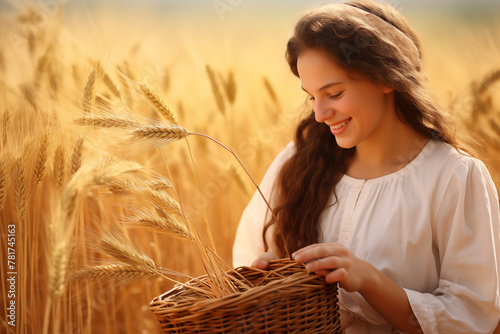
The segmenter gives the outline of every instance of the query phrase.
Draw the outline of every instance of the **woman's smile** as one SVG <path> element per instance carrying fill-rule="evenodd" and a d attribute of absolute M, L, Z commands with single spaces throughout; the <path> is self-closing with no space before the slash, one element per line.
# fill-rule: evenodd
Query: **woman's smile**
<path fill-rule="evenodd" d="M 327 123 L 330 127 L 332 134 L 336 135 L 341 135 L 347 128 L 352 118 L 349 118 L 342 121 L 336 123 L 330 124 Z"/>

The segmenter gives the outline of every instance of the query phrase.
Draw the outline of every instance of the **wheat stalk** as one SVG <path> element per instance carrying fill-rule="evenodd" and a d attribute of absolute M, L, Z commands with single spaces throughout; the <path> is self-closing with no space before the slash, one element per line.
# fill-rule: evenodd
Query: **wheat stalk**
<path fill-rule="evenodd" d="M 142 227 L 150 229 L 161 233 L 170 235 L 185 241 L 194 241 L 197 239 L 195 237 L 184 224 L 180 223 L 174 218 L 171 216 L 166 215 L 163 217 L 158 216 L 151 213 L 144 213 L 140 216 L 134 218 L 135 222 Z"/>
<path fill-rule="evenodd" d="M 206 70 L 211 86 L 214 97 L 218 108 L 220 112 L 224 115 L 225 115 L 225 105 L 224 100 L 218 85 L 214 71 L 213 71 L 209 65 L 206 65 Z"/>
<path fill-rule="evenodd" d="M 99 110 L 100 109 L 110 109 L 112 104 L 111 103 L 107 98 L 101 95 L 97 95 L 95 101 L 95 103 Z"/>
<path fill-rule="evenodd" d="M 36 94 L 36 93 L 32 86 L 28 84 L 25 84 L 21 85 L 21 90 L 25 99 L 33 108 L 33 109 L 37 110 L 37 106 L 36 99 L 37 101 Z"/>
<path fill-rule="evenodd" d="M 2 133 L 3 135 L 2 142 L 5 147 L 7 140 L 7 136 L 9 129 L 11 125 L 11 108 L 9 107 L 7 107 L 4 112 L 3 116 L 2 127 Z"/>
<path fill-rule="evenodd" d="M 271 83 L 267 78 L 268 77 L 263 77 L 263 81 L 265 89 L 267 92 L 273 103 L 277 106 L 279 106 L 279 101 L 276 92 L 273 87 Z"/>
<path fill-rule="evenodd" d="M 91 126 L 109 128 L 121 128 L 134 127 L 136 124 L 127 120 L 116 118 L 118 117 L 83 117 L 73 120 L 77 125 L 86 126 Z"/>
<path fill-rule="evenodd" d="M 140 195 L 142 193 L 150 191 L 156 191 L 160 192 L 172 188 L 171 184 L 167 179 L 159 181 L 143 181 L 140 183 L 133 181 L 129 179 L 117 179 L 112 182 L 110 182 L 108 188 L 113 194 L 118 195 L 125 195 L 136 194 Z"/>
<path fill-rule="evenodd" d="M 136 193 L 134 192 L 139 188 L 134 183 L 128 180 L 118 179 L 109 183 L 108 188 L 109 191 L 116 195 L 128 195 Z"/>
<path fill-rule="evenodd" d="M 150 279 L 159 278 L 160 274 L 149 268 L 129 265 L 121 265 L 110 264 L 106 265 L 99 265 L 77 270 L 70 274 L 68 281 L 79 281 L 99 279 L 110 279 L 115 278 L 121 280 Z"/>
<path fill-rule="evenodd" d="M 96 91 L 96 85 L 98 77 L 100 77 L 101 72 L 100 66 L 96 66 L 96 68 L 89 74 L 87 82 L 84 90 L 83 99 L 83 111 L 85 115 L 89 115 L 92 113 L 92 109 L 95 101 Z"/>
<path fill-rule="evenodd" d="M 150 199 L 153 203 L 167 212 L 181 216 L 182 216 L 182 212 L 180 207 L 178 203 L 169 196 L 166 192 L 162 191 L 158 191 L 147 189 L 140 194 Z"/>
<path fill-rule="evenodd" d="M 478 96 L 482 94 L 494 83 L 499 80 L 500 80 L 500 69 L 492 72 L 483 78 L 482 82 L 474 89 L 474 93 L 477 97 Z"/>
<path fill-rule="evenodd" d="M 16 333 L 13 329 L 13 327 L 8 324 L 6 320 L 7 319 L 0 318 L 0 328 L 4 328 L 7 332 L 5 333 L 10 334 L 16 334 Z"/>
<path fill-rule="evenodd" d="M 76 263 L 79 247 L 78 241 L 73 241 L 75 242 L 68 243 L 67 250 L 68 257 L 67 266 L 69 271 L 73 271 L 76 267 L 77 263 Z"/>
<path fill-rule="evenodd" d="M 20 222 L 24 221 L 27 206 L 27 202 L 28 186 L 26 178 L 25 161 L 24 157 L 19 157 L 15 162 L 14 169 L 15 167 L 15 194 L 17 214 L 18 218 Z"/>
<path fill-rule="evenodd" d="M 52 90 L 52 98 L 55 98 L 59 90 L 59 83 L 61 80 L 61 75 L 56 75 L 56 73 L 53 68 L 54 66 L 51 64 L 50 66 L 49 64 L 48 75 L 50 87 Z"/>
<path fill-rule="evenodd" d="M 52 241 L 52 245 L 53 245 L 51 257 L 49 263 L 50 263 L 48 272 L 49 274 L 49 291 L 52 297 L 56 299 L 61 296 L 64 290 L 65 285 L 65 281 L 67 261 L 67 246 L 63 238 L 59 238 Z"/>
<path fill-rule="evenodd" d="M 100 249 L 110 256 L 114 257 L 114 258 L 130 265 L 142 267 L 142 266 L 153 269 L 158 270 L 160 269 L 160 266 L 153 261 L 150 257 L 139 251 L 134 247 L 123 237 L 115 233 L 111 236 L 107 236 L 100 242 L 99 247 Z"/>
<path fill-rule="evenodd" d="M 230 104 L 234 104 L 236 96 L 236 83 L 234 77 L 234 72 L 230 71 L 228 74 L 227 80 L 225 82 L 223 79 L 223 86 L 227 97 Z"/>
<path fill-rule="evenodd" d="M 163 191 L 172 188 L 172 185 L 168 179 L 160 179 L 162 180 L 147 181 L 146 185 L 151 189 L 157 191 Z"/>
<path fill-rule="evenodd" d="M 159 140 L 161 144 L 165 144 L 185 138 L 191 133 L 184 128 L 178 125 L 172 124 L 166 125 L 148 125 L 138 126 L 133 132 L 133 136 L 138 139 L 154 139 Z"/>
<path fill-rule="evenodd" d="M 64 182 L 65 170 L 65 156 L 63 144 L 60 144 L 56 149 L 54 159 L 54 167 L 53 172 L 57 187 L 61 189 Z"/>
<path fill-rule="evenodd" d="M 170 106 L 166 105 L 162 97 L 152 90 L 149 87 L 142 83 L 140 83 L 139 88 L 144 97 L 154 106 L 157 111 L 159 111 L 162 116 L 168 121 L 172 123 L 177 124 L 177 118 L 174 112 Z"/>
<path fill-rule="evenodd" d="M 75 174 L 81 166 L 82 162 L 83 149 L 84 145 L 84 137 L 82 136 L 75 142 L 71 156 L 71 161 L 70 172 L 71 174 Z"/>
<path fill-rule="evenodd" d="M 0 160 L 0 212 L 4 206 L 6 201 L 7 193 L 8 179 L 6 162 L 3 156 Z"/>
<path fill-rule="evenodd" d="M 46 130 L 42 137 L 39 148 L 37 154 L 34 167 L 34 174 L 39 184 L 42 180 L 45 175 L 47 157 L 48 155 L 48 150 L 51 131 L 50 130 Z"/>
<path fill-rule="evenodd" d="M 79 191 L 91 183 L 92 179 L 92 173 L 95 168 L 93 164 L 88 163 L 77 170 L 75 174 L 64 188 L 61 197 L 61 208 L 62 218 L 64 222 L 70 221 L 71 216 L 75 210 Z"/>
<path fill-rule="evenodd" d="M 115 84 L 111 78 L 107 73 L 103 71 L 103 80 L 104 84 L 108 87 L 112 94 L 116 96 L 117 98 L 121 98 L 121 94 L 118 88 Z"/>
<path fill-rule="evenodd" d="M 43 75 L 44 72 L 47 66 L 49 58 L 49 53 L 51 49 L 51 46 L 49 45 L 43 55 L 39 58 L 36 69 L 35 74 L 34 81 L 34 85 L 36 89 L 39 89 Z"/>
<path fill-rule="evenodd" d="M 115 178 L 125 173 L 129 173 L 139 171 L 143 168 L 141 165 L 134 162 L 128 161 L 114 161 L 111 165 L 104 166 L 94 175 L 93 180 L 96 185 L 101 185 L 115 180 Z"/>

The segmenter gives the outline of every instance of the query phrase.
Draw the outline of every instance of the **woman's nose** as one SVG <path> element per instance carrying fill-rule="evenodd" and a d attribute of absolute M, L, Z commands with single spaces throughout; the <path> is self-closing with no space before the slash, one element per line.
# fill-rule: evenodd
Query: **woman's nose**
<path fill-rule="evenodd" d="M 334 115 L 334 111 L 331 107 L 326 104 L 321 100 L 315 100 L 313 104 L 313 110 L 315 113 L 315 118 L 317 122 L 322 123 L 329 119 L 330 118 Z"/>

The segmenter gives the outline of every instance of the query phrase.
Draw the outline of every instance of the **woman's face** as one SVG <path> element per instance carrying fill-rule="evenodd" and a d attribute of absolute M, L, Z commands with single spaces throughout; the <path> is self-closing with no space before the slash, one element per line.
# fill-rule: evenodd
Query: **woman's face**
<path fill-rule="evenodd" d="M 329 126 L 339 146 L 345 148 L 351 148 L 365 141 L 373 141 L 386 139 L 391 135 L 390 131 L 391 127 L 397 117 L 393 107 L 391 89 L 372 82 L 359 75 L 350 75 L 340 67 L 323 51 L 315 49 L 306 49 L 298 58 L 297 66 L 303 90 L 307 92 L 311 101 L 317 122 L 324 122 Z"/>

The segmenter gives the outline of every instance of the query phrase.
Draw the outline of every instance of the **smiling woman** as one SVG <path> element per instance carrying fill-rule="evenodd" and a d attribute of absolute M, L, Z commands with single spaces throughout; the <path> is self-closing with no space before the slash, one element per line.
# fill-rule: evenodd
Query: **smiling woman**
<path fill-rule="evenodd" d="M 307 269 L 325 277 L 327 282 L 338 282 L 341 288 L 342 324 L 347 333 L 492 333 L 500 316 L 498 271 L 500 254 L 499 228 L 500 220 L 497 191 L 485 165 L 457 140 L 453 131 L 453 125 L 425 85 L 427 79 L 422 71 L 420 43 L 404 18 L 390 6 L 367 0 L 353 0 L 345 3 L 329 5 L 312 10 L 300 19 L 287 46 L 287 59 L 293 73 L 300 79 L 303 90 L 309 94 L 311 108 L 296 130 L 295 140 L 278 155 L 263 179 L 261 189 L 271 199 L 273 215 L 258 195 L 254 196 L 242 216 L 235 241 L 233 255 L 235 265 L 255 264 L 263 269 L 273 257 L 292 257 L 298 262 L 307 264 Z"/>

